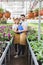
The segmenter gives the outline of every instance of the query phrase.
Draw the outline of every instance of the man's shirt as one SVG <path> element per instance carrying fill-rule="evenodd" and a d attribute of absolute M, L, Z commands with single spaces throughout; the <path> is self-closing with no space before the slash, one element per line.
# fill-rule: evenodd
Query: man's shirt
<path fill-rule="evenodd" d="M 26 21 L 22 21 L 20 22 L 23 27 L 23 29 L 28 28 L 28 22 Z"/>

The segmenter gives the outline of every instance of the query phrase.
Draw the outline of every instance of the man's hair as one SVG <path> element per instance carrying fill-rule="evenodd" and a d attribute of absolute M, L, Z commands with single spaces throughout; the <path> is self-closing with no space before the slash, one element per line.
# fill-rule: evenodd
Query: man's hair
<path fill-rule="evenodd" d="M 25 15 L 23 14 L 20 15 L 25 17 Z"/>

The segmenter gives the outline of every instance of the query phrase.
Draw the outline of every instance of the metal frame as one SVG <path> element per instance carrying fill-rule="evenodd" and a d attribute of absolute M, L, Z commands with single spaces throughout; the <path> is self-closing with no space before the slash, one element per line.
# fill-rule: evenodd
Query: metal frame
<path fill-rule="evenodd" d="M 10 42 L 6 42 L 7 44 L 7 45 L 0 59 L 0 65 L 2 65 L 4 58 L 5 60 L 5 65 L 6 65 L 6 55 L 9 48 L 10 50 L 9 45 L 10 47 Z M 9 55 L 11 53 L 8 53 L 8 57 Z M 10 58 L 10 57 L 9 56 L 9 58 Z"/>
<path fill-rule="evenodd" d="M 32 49 L 28 40 L 27 38 L 28 50 L 29 48 L 28 52 L 30 53 L 30 65 L 35 65 L 39 65 L 37 61 L 36 57 Z M 33 63 L 34 61 L 34 64 Z"/>
<path fill-rule="evenodd" d="M 4 42 L 8 44 L 7 45 L 0 59 L 0 65 L 2 65 L 2 64 L 5 59 L 5 65 L 6 65 L 6 60 L 7 50 L 8 52 L 8 61 L 10 61 L 10 46 L 12 43 L 13 39 L 12 37 L 10 41 L 8 41 Z"/>

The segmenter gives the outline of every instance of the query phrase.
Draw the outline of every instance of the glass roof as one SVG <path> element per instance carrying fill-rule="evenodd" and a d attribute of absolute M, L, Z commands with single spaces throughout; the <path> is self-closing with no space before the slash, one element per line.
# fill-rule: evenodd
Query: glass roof
<path fill-rule="evenodd" d="M 5 10 L 7 10 L 11 12 L 12 13 L 11 17 L 16 16 L 20 16 L 18 15 L 25 13 L 23 14 L 27 14 L 31 7 L 33 6 L 34 0 L 30 3 L 29 0 L 23 0 L 25 1 L 21 0 L 20 1 L 18 0 L 19 1 L 15 0 L 11 2 L 12 1 L 10 0 L 9 0 L 10 2 L 0 2 L 0 7 L 1 7 Z M 39 3 L 36 3 L 38 4 L 34 6 L 34 9 L 39 8 Z M 42 5 L 43 8 L 43 1 L 41 5 Z M 4 1 L 6 0 L 2 0 Z M 7 0 L 7 1 L 8 1 L 8 0 Z"/>

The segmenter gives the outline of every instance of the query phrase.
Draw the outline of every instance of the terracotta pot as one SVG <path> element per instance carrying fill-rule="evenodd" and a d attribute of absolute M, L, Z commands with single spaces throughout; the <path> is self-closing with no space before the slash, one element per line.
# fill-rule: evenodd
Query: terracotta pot
<path fill-rule="evenodd" d="M 40 15 L 43 16 L 43 9 L 41 10 L 40 11 Z"/>
<path fill-rule="evenodd" d="M 34 18 L 34 13 L 31 11 L 30 10 L 28 17 L 31 18 L 29 19 Z"/>
<path fill-rule="evenodd" d="M 34 17 L 37 17 L 38 16 L 38 12 L 34 12 Z"/>
<path fill-rule="evenodd" d="M 8 18 L 9 18 L 11 14 L 9 13 L 11 12 L 6 11 L 4 14 L 5 17 Z"/>
<path fill-rule="evenodd" d="M 3 16 L 3 13 L 0 13 L 0 18 L 4 17 Z"/>
<path fill-rule="evenodd" d="M 29 19 L 29 16 L 27 14 L 26 19 Z"/>

